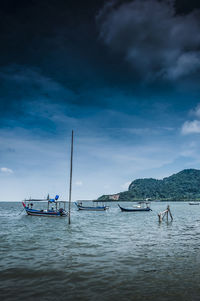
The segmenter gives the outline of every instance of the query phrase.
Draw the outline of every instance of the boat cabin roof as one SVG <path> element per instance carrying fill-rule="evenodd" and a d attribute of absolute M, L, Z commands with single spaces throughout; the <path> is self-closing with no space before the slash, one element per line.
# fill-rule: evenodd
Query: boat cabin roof
<path fill-rule="evenodd" d="M 67 201 L 59 201 L 61 200 L 52 202 L 50 200 L 44 199 L 27 199 L 24 201 L 29 202 L 43 202 L 58 203 L 67 203 Z"/>

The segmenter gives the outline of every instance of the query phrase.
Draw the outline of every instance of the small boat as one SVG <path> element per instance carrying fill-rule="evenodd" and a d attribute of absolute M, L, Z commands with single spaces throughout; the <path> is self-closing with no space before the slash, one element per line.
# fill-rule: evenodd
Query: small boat
<path fill-rule="evenodd" d="M 27 215 L 38 216 L 51 216 L 56 217 L 58 216 L 63 217 L 67 216 L 67 214 L 65 210 L 65 201 L 58 201 L 59 196 L 57 194 L 56 197 L 53 199 L 49 199 L 47 196 L 47 199 L 32 199 L 26 200 L 22 202 L 24 208 L 27 214 Z M 46 202 L 47 204 L 47 209 L 33 209 L 36 201 L 36 203 L 41 202 Z M 62 203 L 64 203 L 64 210 L 61 206 Z M 50 210 L 50 206 L 51 204 L 51 208 Z"/>
<path fill-rule="evenodd" d="M 81 201 L 81 203 L 79 203 L 75 202 L 76 207 L 77 205 L 78 210 L 93 211 L 104 211 L 108 209 L 109 209 L 109 207 L 104 205 L 102 206 L 83 206 Z"/>
<path fill-rule="evenodd" d="M 189 205 L 199 205 L 199 202 L 189 202 Z"/>
<path fill-rule="evenodd" d="M 118 203 L 118 205 L 122 212 L 142 212 L 147 211 L 151 211 L 153 210 L 148 207 L 148 206 L 144 208 L 139 207 L 138 209 L 137 207 L 131 208 L 125 208 L 121 207 Z"/>

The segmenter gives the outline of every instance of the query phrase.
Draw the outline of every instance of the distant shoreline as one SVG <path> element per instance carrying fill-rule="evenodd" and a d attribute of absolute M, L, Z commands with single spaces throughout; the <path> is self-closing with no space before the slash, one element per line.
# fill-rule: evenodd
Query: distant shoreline
<path fill-rule="evenodd" d="M 185 200 L 154 200 L 144 201 L 146 200 L 141 200 L 137 199 L 139 200 L 76 200 L 72 201 L 72 203 L 77 202 L 86 202 L 103 203 L 117 203 L 122 202 L 120 203 L 127 202 L 135 203 L 140 202 L 150 202 L 157 203 L 172 202 L 186 202 L 184 203 L 191 202 L 200 202 L 200 200 L 195 200 L 191 199 Z M 20 203 L 23 201 L 1 201 L 0 199 L 0 203 L 9 203 L 11 202 Z M 66 202 L 68 202 L 67 200 Z"/>
<path fill-rule="evenodd" d="M 181 200 L 171 200 L 167 199 L 163 200 L 147 200 L 149 201 L 139 199 L 137 200 L 92 200 L 92 202 L 118 202 L 116 203 L 121 202 L 134 202 L 132 203 L 139 202 L 156 202 L 154 203 L 161 202 L 199 202 L 200 200 L 189 199 L 187 200 L 179 199 Z M 89 201 L 90 201 L 90 200 L 86 200 L 82 202 Z"/>

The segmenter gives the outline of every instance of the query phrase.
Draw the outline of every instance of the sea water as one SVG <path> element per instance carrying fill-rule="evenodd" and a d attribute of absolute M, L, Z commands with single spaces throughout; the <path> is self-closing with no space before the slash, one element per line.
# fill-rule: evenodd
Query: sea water
<path fill-rule="evenodd" d="M 167 203 L 152 202 L 151 207 L 153 211 L 149 212 L 121 212 L 116 203 L 110 203 L 110 210 L 103 212 L 97 212 L 77 211 L 73 203 L 71 214 L 71 222 L 69 226 L 67 218 L 40 217 L 28 216 L 22 210 L 22 203 L 6 202 L 0 202 L 0 300 L 96 300 L 132 300 L 136 301 L 143 300 L 148 301 L 177 300 L 200 300 L 200 206 L 191 206 L 187 203 L 175 202 L 169 204 L 174 218 L 173 222 L 163 222 L 159 225 L 157 213 L 166 209 Z M 132 207 L 133 203 L 123 203 L 123 207 Z"/>

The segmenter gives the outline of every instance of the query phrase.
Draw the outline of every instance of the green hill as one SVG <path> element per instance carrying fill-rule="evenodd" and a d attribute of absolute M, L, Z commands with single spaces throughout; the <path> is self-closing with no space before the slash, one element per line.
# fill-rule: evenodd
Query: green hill
<path fill-rule="evenodd" d="M 120 201 L 133 200 L 143 200 L 149 198 L 152 200 L 179 200 L 200 199 L 200 170 L 192 169 L 186 169 L 178 173 L 160 180 L 155 179 L 151 178 L 137 179 L 132 182 L 129 187 L 127 191 L 123 192 L 113 195 L 104 195 L 99 198 L 99 200 L 108 200 L 117 199 Z"/>

